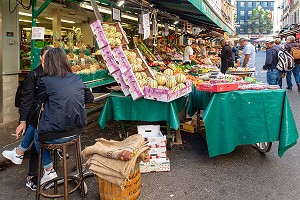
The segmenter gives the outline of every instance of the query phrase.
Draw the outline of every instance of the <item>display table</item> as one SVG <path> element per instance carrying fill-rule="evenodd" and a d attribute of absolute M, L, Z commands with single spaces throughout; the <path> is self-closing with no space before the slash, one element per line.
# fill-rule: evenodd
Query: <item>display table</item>
<path fill-rule="evenodd" d="M 211 157 L 229 153 L 235 149 L 235 147 L 239 145 L 252 144 L 263 142 L 272 142 L 279 141 L 278 154 L 281 158 L 285 151 L 293 146 L 297 143 L 298 136 L 298 132 L 286 93 L 284 90 L 268 90 L 254 91 L 248 90 L 246 91 L 237 91 L 221 93 L 215 93 L 208 105 L 202 117 L 205 125 L 207 142 L 209 154 Z M 202 101 L 201 97 L 205 96 L 202 92 L 198 91 L 198 95 L 195 93 L 191 95 L 197 95 Z M 192 108 L 199 106 L 198 104 L 188 106 Z M 190 109 L 191 114 L 192 114 L 192 109 Z"/>
<path fill-rule="evenodd" d="M 102 111 L 98 121 L 101 127 L 105 129 L 106 123 L 110 120 L 115 120 L 142 121 L 152 122 L 159 121 L 165 121 L 170 123 L 170 126 L 176 130 L 179 128 L 180 122 L 178 118 L 178 114 L 184 107 L 187 101 L 187 97 L 182 97 L 171 102 L 161 102 L 153 100 L 144 99 L 144 98 L 134 101 L 131 96 L 125 97 L 122 92 L 112 92 L 108 98 Z"/>

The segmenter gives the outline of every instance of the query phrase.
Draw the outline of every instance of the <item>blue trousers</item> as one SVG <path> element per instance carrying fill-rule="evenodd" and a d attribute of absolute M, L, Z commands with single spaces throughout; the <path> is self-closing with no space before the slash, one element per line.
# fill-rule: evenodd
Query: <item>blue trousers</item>
<path fill-rule="evenodd" d="M 300 66 L 299 64 L 295 64 L 295 66 L 293 70 L 292 71 L 288 71 L 286 74 L 287 87 L 288 86 L 290 88 L 292 88 L 293 84 L 292 83 L 292 73 L 294 76 L 294 78 L 297 85 L 299 85 L 300 83 Z"/>
<path fill-rule="evenodd" d="M 25 152 L 29 147 L 33 141 L 38 152 L 39 143 L 38 140 L 38 132 L 33 126 L 29 125 L 29 126 L 27 129 L 19 147 L 20 150 Z M 45 169 L 52 167 L 53 165 L 50 153 L 51 152 L 47 149 L 43 149 L 42 154 L 42 163 Z M 62 138 L 46 141 L 44 141 L 44 143 L 53 144 L 57 144 L 67 142 L 79 136 L 72 136 L 70 137 Z"/>
<path fill-rule="evenodd" d="M 268 70 L 267 75 L 267 83 L 270 85 L 279 85 L 281 88 L 282 84 L 282 72 L 277 69 L 272 69 L 274 70 Z"/>

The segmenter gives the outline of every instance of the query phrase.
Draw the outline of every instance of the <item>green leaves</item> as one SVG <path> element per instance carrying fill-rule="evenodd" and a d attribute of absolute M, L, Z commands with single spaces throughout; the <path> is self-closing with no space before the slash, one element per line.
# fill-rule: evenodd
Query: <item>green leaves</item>
<path fill-rule="evenodd" d="M 270 10 L 265 10 L 260 6 L 257 8 L 252 10 L 252 14 L 250 20 L 248 21 L 251 26 L 253 31 L 256 32 L 258 31 L 260 35 L 266 32 L 270 32 L 272 30 L 273 26 L 271 19 L 272 18 Z"/>

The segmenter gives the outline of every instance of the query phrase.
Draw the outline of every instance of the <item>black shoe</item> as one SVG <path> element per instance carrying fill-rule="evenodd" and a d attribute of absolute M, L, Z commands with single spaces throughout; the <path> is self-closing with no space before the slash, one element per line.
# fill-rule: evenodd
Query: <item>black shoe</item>
<path fill-rule="evenodd" d="M 37 187 L 37 177 L 33 176 L 28 176 L 27 179 L 26 186 L 31 189 L 31 190 L 36 191 Z"/>
<path fill-rule="evenodd" d="M 286 89 L 291 90 L 292 90 L 292 87 L 286 87 Z M 299 87 L 298 86 L 298 88 L 299 88 Z"/>

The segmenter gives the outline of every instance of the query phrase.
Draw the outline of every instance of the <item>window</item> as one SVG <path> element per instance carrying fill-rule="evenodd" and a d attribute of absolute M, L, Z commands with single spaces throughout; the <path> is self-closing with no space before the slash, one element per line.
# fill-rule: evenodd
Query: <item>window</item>
<path fill-rule="evenodd" d="M 252 7 L 253 6 L 253 2 L 248 2 L 248 7 Z"/>
<path fill-rule="evenodd" d="M 240 24 L 244 24 L 245 21 L 244 20 L 240 20 Z"/>
<path fill-rule="evenodd" d="M 243 7 L 245 7 L 245 2 L 240 2 L 240 6 Z"/>
<path fill-rule="evenodd" d="M 256 2 L 256 7 L 260 6 L 260 2 Z"/>
<path fill-rule="evenodd" d="M 270 2 L 272 3 L 270 4 L 273 9 L 274 6 L 274 2 Z"/>
<path fill-rule="evenodd" d="M 248 28 L 248 33 L 252 33 L 252 29 L 250 28 Z"/>
<path fill-rule="evenodd" d="M 258 34 L 259 33 L 259 29 L 255 29 L 255 33 Z"/>
<path fill-rule="evenodd" d="M 259 22 L 257 21 L 255 21 L 255 24 L 259 24 Z"/>
<path fill-rule="evenodd" d="M 244 33 L 245 31 L 245 29 L 244 28 L 240 28 L 240 33 Z"/>
<path fill-rule="evenodd" d="M 267 7 L 267 5 L 268 7 L 267 2 L 262 2 L 262 6 L 265 7 Z"/>
<path fill-rule="evenodd" d="M 248 16 L 251 16 L 252 15 L 252 11 L 248 11 Z"/>
<path fill-rule="evenodd" d="M 245 11 L 240 11 L 240 15 L 243 16 L 245 15 Z"/>

